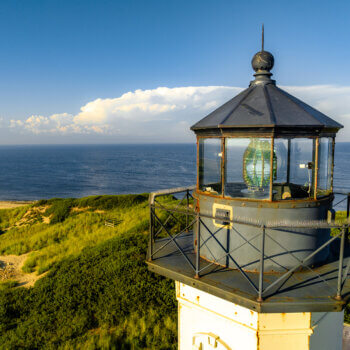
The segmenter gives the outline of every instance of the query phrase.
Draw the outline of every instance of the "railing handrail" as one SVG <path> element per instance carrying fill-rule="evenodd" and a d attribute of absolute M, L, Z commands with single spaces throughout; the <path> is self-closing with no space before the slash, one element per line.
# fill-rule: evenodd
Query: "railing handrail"
<path fill-rule="evenodd" d="M 350 195 L 350 192 L 348 191 L 342 191 L 338 190 L 340 191 L 336 190 L 338 191 L 333 191 L 333 194 L 338 194 L 343 195 L 347 196 L 345 195 Z"/>
<path fill-rule="evenodd" d="M 310 220 L 306 221 L 294 220 L 280 220 L 272 222 L 263 222 L 249 218 L 225 218 L 215 216 L 195 210 L 189 210 L 189 197 L 193 197 L 189 192 L 195 189 L 195 185 L 186 187 L 180 187 L 162 190 L 151 193 L 149 198 L 150 210 L 150 259 L 152 260 L 154 254 L 164 248 L 168 243 L 173 242 L 195 271 L 195 278 L 200 278 L 200 272 L 204 269 L 200 269 L 200 226 L 204 226 L 213 238 L 220 246 L 220 243 L 206 226 L 201 219 L 202 217 L 221 221 L 245 225 L 249 225 L 261 228 L 263 237 L 261 246 L 260 257 L 259 282 L 258 288 L 251 280 L 249 276 L 236 264 L 239 270 L 253 287 L 257 293 L 259 302 L 263 301 L 264 294 L 284 280 L 301 266 L 308 260 L 331 244 L 335 240 L 340 238 L 341 243 L 339 253 L 338 279 L 335 298 L 341 300 L 342 287 L 345 280 L 350 269 L 350 260 L 343 274 L 344 246 L 350 225 L 349 214 L 349 209 L 350 193 L 346 193 L 333 192 L 336 194 L 341 194 L 347 196 L 348 201 L 346 214 L 347 218 L 341 222 L 321 220 Z M 263 275 L 264 277 L 265 243 L 265 235 L 269 236 L 265 229 L 290 228 L 331 228 L 342 229 L 326 242 L 301 260 L 297 259 L 299 263 L 284 273 L 276 280 L 264 288 Z M 197 230 L 198 232 L 195 244 L 195 251 L 196 257 L 195 265 L 190 261 L 186 253 L 176 242 L 177 237 L 184 232 L 188 232 L 188 228 L 193 225 L 198 225 Z M 170 213 L 169 217 L 165 220 L 165 225 L 171 216 L 176 219 L 172 213 L 177 213 L 186 215 L 186 228 L 173 236 L 155 213 L 156 208 Z M 158 234 L 154 234 L 154 218 L 166 232 L 171 239 L 153 253 L 153 244 Z M 175 208 L 169 208 L 154 199 L 159 196 L 173 194 L 182 192 L 186 192 L 184 197 Z M 187 210 L 178 208 L 187 197 Z M 197 216 L 189 225 L 189 216 Z M 292 254 L 285 247 L 281 246 L 288 254 Z M 232 259 L 231 252 L 225 254 Z M 326 282 L 321 276 L 316 273 L 325 284 Z M 314 272 L 312 268 L 307 268 Z"/>
<path fill-rule="evenodd" d="M 212 215 L 208 214 L 199 213 L 199 217 L 200 216 L 216 220 L 220 220 L 232 223 L 250 225 L 255 227 L 259 227 L 264 226 L 267 228 L 287 228 L 292 226 L 298 228 L 330 228 L 328 229 L 337 228 L 350 227 L 350 219 L 348 218 L 340 223 L 335 222 L 337 221 L 317 220 L 300 221 L 298 220 L 278 220 L 267 222 L 263 222 L 249 218 L 244 217 L 231 219 L 226 217 L 224 220 L 220 217 L 216 217 Z M 150 193 L 149 200 L 150 205 L 161 208 L 155 204 L 155 198 L 159 196 L 173 194 L 193 190 L 197 187 L 194 184 L 193 186 L 181 187 L 174 188 L 161 190 Z M 191 215 L 196 215 L 198 214 L 194 211 L 175 210 L 171 208 L 167 208 L 167 210 L 184 214 Z M 341 194 L 350 198 L 350 192 L 332 192 L 335 194 Z M 164 207 L 161 209 L 165 209 Z"/>
<path fill-rule="evenodd" d="M 243 218 L 245 217 L 231 219 L 214 216 L 210 214 L 198 213 L 194 211 L 188 210 L 184 210 L 173 208 L 169 208 L 162 205 L 158 205 L 154 203 L 149 205 L 153 206 L 151 207 L 162 209 L 171 212 L 195 216 L 198 215 L 201 217 L 207 218 L 215 220 L 257 227 L 266 226 L 264 227 L 273 229 L 278 228 L 287 228 L 291 227 L 300 228 L 337 228 L 350 227 L 350 219 L 345 219 L 342 223 L 330 222 L 324 220 L 294 221 L 287 221 L 287 220 L 268 222 L 262 222 L 249 218 Z"/>
<path fill-rule="evenodd" d="M 149 198 L 149 202 L 150 204 L 154 204 L 154 201 L 157 196 L 184 192 L 187 191 L 193 190 L 197 187 L 194 185 L 192 186 L 184 187 L 180 187 L 168 189 L 161 190 L 153 192 L 150 193 Z"/>

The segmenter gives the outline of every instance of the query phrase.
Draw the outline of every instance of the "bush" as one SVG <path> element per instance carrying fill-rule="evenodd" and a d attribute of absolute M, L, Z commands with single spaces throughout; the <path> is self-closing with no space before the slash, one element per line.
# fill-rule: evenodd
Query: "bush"
<path fill-rule="evenodd" d="M 25 272 L 49 273 L 38 281 L 32 289 L 16 288 L 14 282 L 0 284 L 0 349 L 15 349 L 19 348 L 42 349 L 176 349 L 177 319 L 173 282 L 148 272 L 145 262 L 147 247 L 147 236 L 149 221 L 148 194 L 136 195 L 106 196 L 93 196 L 80 199 L 55 199 L 43 200 L 25 208 L 0 212 L 1 225 L 5 231 L 0 237 L 0 252 L 7 254 L 19 254 L 31 252 L 23 266 Z M 109 218 L 118 220 L 119 224 L 112 228 L 104 225 L 104 221 Z M 172 205 L 176 202 L 172 196 L 160 200 Z M 50 215 L 51 221 L 49 225 L 41 220 L 42 215 L 46 216 Z M 170 230 L 174 229 L 174 223 L 171 219 L 167 225 Z M 165 213 L 158 213 L 164 220 Z"/>
<path fill-rule="evenodd" d="M 49 205 L 48 206 L 54 205 L 58 207 L 62 205 L 75 206 L 75 207 L 96 209 L 105 210 L 116 208 L 128 208 L 139 204 L 143 202 L 148 201 L 149 194 L 145 193 L 143 194 L 114 195 L 101 195 L 91 196 L 80 198 L 65 198 L 67 199 L 57 198 L 45 199 L 37 201 L 34 205 L 36 207 Z"/>
<path fill-rule="evenodd" d="M 77 257 L 69 257 L 53 268 L 49 274 L 37 282 L 33 289 L 6 289 L 0 292 L 0 349 L 20 348 L 78 348 L 80 343 L 89 348 L 136 348 L 169 349 L 176 348 L 176 309 L 173 282 L 149 273 L 144 262 L 147 245 L 146 235 L 134 234 L 114 238 L 92 248 L 87 248 Z"/>
<path fill-rule="evenodd" d="M 94 196 L 86 197 L 79 199 L 77 199 L 75 203 L 77 207 L 89 207 L 95 209 L 103 210 L 107 210 L 117 208 L 130 208 L 143 202 L 148 201 L 148 194 L 132 194 L 130 195 L 112 195 Z"/>
<path fill-rule="evenodd" d="M 45 216 L 51 216 L 50 220 L 50 224 L 54 224 L 62 222 L 70 215 L 71 209 L 74 205 L 75 200 L 72 198 L 69 198 L 65 199 L 56 199 L 45 212 Z"/>

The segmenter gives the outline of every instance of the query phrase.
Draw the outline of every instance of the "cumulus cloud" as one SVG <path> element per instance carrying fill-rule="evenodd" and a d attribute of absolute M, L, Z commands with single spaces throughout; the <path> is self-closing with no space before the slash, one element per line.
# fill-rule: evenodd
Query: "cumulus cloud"
<path fill-rule="evenodd" d="M 32 115 L 23 121 L 21 120 L 10 120 L 9 127 L 13 129 L 20 129 L 21 131 L 28 132 L 35 134 L 49 133 L 54 134 L 60 133 L 63 134 L 80 134 L 99 133 L 101 134 L 108 133 L 108 125 L 80 125 L 74 122 L 74 116 L 70 114 L 66 113 L 62 113 L 58 114 L 54 114 L 48 117 L 39 115 Z"/>
<path fill-rule="evenodd" d="M 79 113 L 75 115 L 67 113 L 55 114 L 48 116 L 33 115 L 24 120 L 10 120 L 10 128 L 33 134 L 106 134 L 120 136 L 131 143 L 138 140 L 163 141 L 192 141 L 192 135 L 189 130 L 190 125 L 239 92 L 242 88 L 219 86 L 206 86 L 204 87 L 185 87 L 173 88 L 161 87 L 150 90 L 137 90 L 133 92 L 128 92 L 117 98 L 97 99 L 82 106 Z"/>
<path fill-rule="evenodd" d="M 74 122 L 80 125 L 93 125 L 106 124 L 115 126 L 125 121 L 129 123 L 146 123 L 166 120 L 170 121 L 174 120 L 181 121 L 191 120 L 194 112 L 197 115 L 214 108 L 226 100 L 234 94 L 241 90 L 241 88 L 217 86 L 208 86 L 204 87 L 185 87 L 173 88 L 161 87 L 151 90 L 138 90 L 126 93 L 120 97 L 112 99 L 97 99 L 81 107 L 81 112 L 74 117 Z"/>
<path fill-rule="evenodd" d="M 119 135 L 130 142 L 143 141 L 193 141 L 193 136 L 189 130 L 191 125 L 240 92 L 243 88 L 223 86 L 201 86 L 199 87 L 180 87 L 174 88 L 160 87 L 150 90 L 137 90 L 133 92 L 128 92 L 119 97 L 93 100 L 82 106 L 78 114 L 63 113 L 47 116 L 33 115 L 24 120 L 11 120 L 9 126 L 13 129 L 32 134 L 84 134 Z M 346 87 L 330 85 L 319 85 L 315 86 L 287 86 L 282 88 L 342 123 L 350 130 L 350 87 Z M 350 140 L 349 130 L 342 138 Z"/>
<path fill-rule="evenodd" d="M 324 85 L 316 85 L 314 86 L 286 86 L 282 88 L 327 115 L 344 125 L 344 129 L 339 132 L 338 140 L 343 141 L 350 141 L 350 86 Z"/>

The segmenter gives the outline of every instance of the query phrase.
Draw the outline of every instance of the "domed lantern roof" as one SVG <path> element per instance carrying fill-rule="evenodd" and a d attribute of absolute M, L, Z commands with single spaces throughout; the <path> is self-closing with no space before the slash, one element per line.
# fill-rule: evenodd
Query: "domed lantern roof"
<path fill-rule="evenodd" d="M 274 64 L 274 58 L 272 54 L 263 50 L 254 55 L 252 62 L 252 66 L 255 71 L 255 79 L 251 82 L 249 87 L 201 120 L 192 126 L 191 130 L 200 135 L 227 135 L 231 134 L 244 133 L 281 135 L 332 136 L 343 126 L 329 117 L 276 86 L 275 81 L 271 79 L 271 70 Z"/>

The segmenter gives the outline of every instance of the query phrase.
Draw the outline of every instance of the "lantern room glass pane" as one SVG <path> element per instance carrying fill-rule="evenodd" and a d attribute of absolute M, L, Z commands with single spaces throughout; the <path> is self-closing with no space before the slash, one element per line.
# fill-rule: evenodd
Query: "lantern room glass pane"
<path fill-rule="evenodd" d="M 273 200 L 284 200 L 307 199 L 313 196 L 314 188 L 315 168 L 314 164 L 315 152 L 315 140 L 308 138 L 291 138 L 287 139 L 280 138 L 275 139 L 274 148 L 277 160 L 277 172 L 273 187 Z"/>
<path fill-rule="evenodd" d="M 263 138 L 226 138 L 225 154 L 226 158 L 225 163 L 225 196 L 235 198 L 244 198 L 265 199 L 269 199 L 270 183 L 271 151 L 271 139 Z M 276 163 L 274 159 L 274 173 L 276 170 Z"/>
<path fill-rule="evenodd" d="M 331 190 L 332 182 L 332 167 L 333 165 L 332 138 L 319 138 L 318 162 L 318 170 L 317 193 L 317 197 L 321 197 L 330 194 Z"/>
<path fill-rule="evenodd" d="M 277 161 L 277 164 L 276 177 L 274 182 L 282 184 L 282 183 L 286 183 L 288 178 L 288 153 L 289 141 L 286 139 L 282 139 L 278 138 L 274 140 L 274 150 Z"/>
<path fill-rule="evenodd" d="M 199 190 L 210 193 L 216 195 L 222 194 L 221 168 L 222 154 L 221 146 L 222 142 L 220 138 L 200 138 L 199 141 L 199 167 L 198 171 L 199 179 Z"/>
<path fill-rule="evenodd" d="M 299 185 L 298 188 L 304 193 L 299 193 L 303 197 L 307 197 L 311 196 L 313 191 L 314 168 L 314 140 L 312 139 L 301 138 L 291 139 L 290 162 L 290 184 Z"/>

